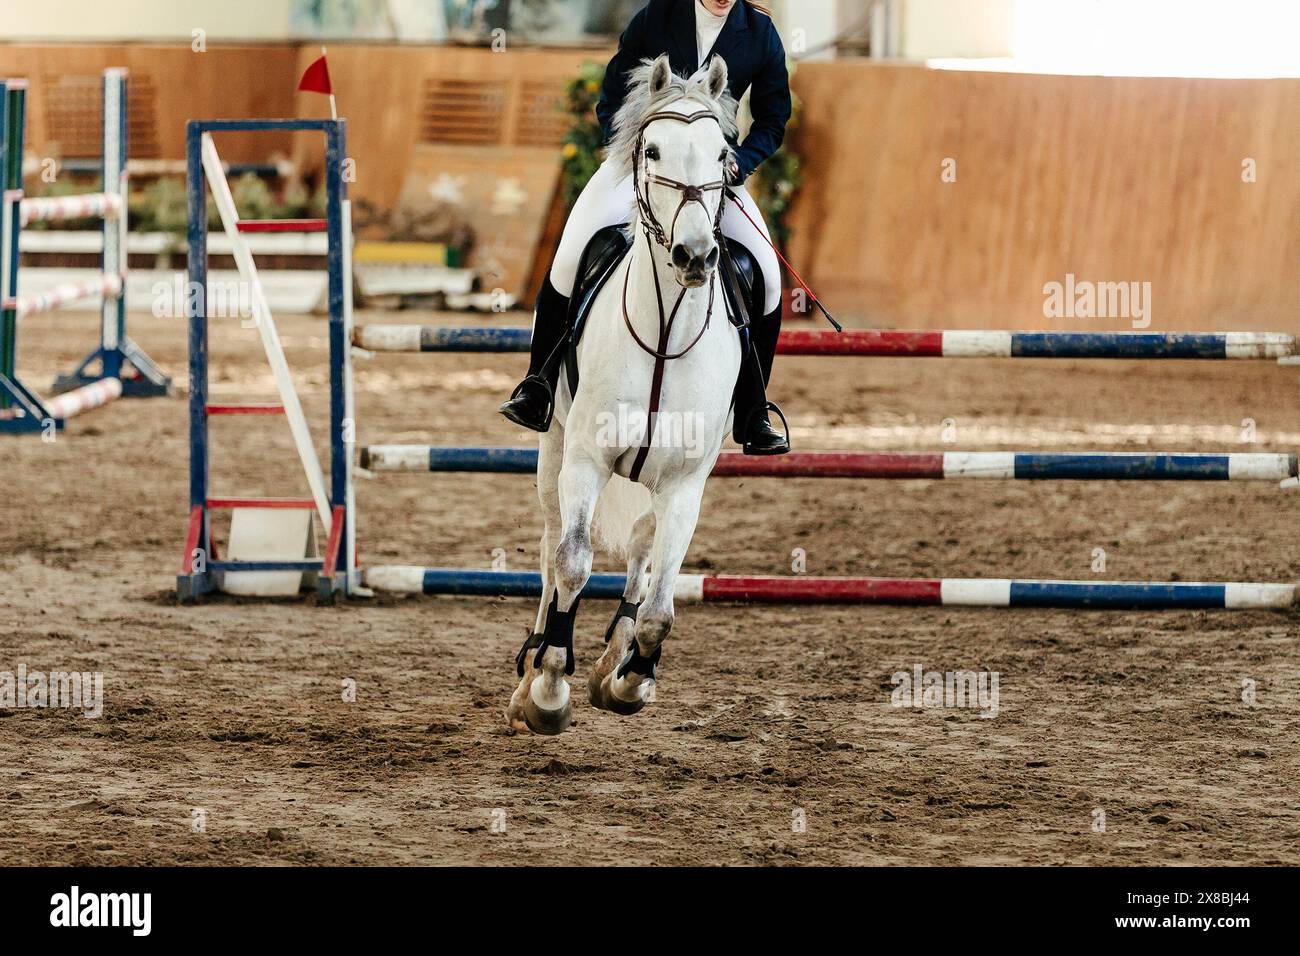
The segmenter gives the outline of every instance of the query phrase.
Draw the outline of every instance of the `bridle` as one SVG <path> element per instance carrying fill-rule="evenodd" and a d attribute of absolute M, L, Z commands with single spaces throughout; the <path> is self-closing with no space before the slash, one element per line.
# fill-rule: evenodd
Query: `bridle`
<path fill-rule="evenodd" d="M 682 196 L 667 233 L 656 217 L 640 182 L 639 171 L 643 152 L 645 131 L 650 123 L 662 119 L 669 119 L 689 125 L 701 119 L 710 119 L 717 122 L 717 118 L 711 110 L 702 110 L 689 114 L 684 114 L 671 111 L 660 111 L 649 115 L 641 124 L 633 157 L 633 181 L 640 217 L 647 236 L 653 239 L 665 249 L 671 251 L 677 219 L 688 203 L 697 202 L 707 211 L 705 193 L 726 188 L 724 179 L 700 185 L 687 184 L 658 174 L 647 174 L 646 190 L 652 184 L 665 186 L 680 191 Z M 723 205 L 720 200 L 713 222 L 715 236 L 719 233 Z"/>
<path fill-rule="evenodd" d="M 722 192 L 713 219 L 713 235 L 721 250 L 724 240 L 721 233 L 721 220 L 726 197 L 726 181 L 720 180 L 699 185 L 688 184 L 657 174 L 647 174 L 645 186 L 641 184 L 640 167 L 643 157 L 645 130 L 651 122 L 664 119 L 690 124 L 703 119 L 718 120 L 708 109 L 686 114 L 669 111 L 655 112 L 646 117 L 639 128 L 633 159 L 633 183 L 639 215 L 648 247 L 652 240 L 671 254 L 677 219 L 690 202 L 699 203 L 707 212 L 706 193 L 716 190 Z M 622 310 L 626 328 L 638 346 L 655 359 L 645 436 L 633 463 L 629 477 L 636 482 L 647 457 L 660 401 L 665 362 L 685 355 L 698 344 L 709 325 L 715 298 L 718 275 L 710 276 L 708 306 L 699 333 L 683 348 L 674 354 L 667 351 L 673 325 L 687 290 L 683 285 L 670 312 L 666 313 L 656 268 L 653 275 L 659 319 L 659 336 L 657 348 L 647 345 L 635 330 L 627 307 L 627 290 L 631 269 L 630 264 L 625 272 L 622 293 Z M 646 191 L 651 184 L 675 189 L 681 193 L 681 199 L 666 232 L 650 205 Z"/>
<path fill-rule="evenodd" d="M 657 174 L 647 174 L 645 188 L 641 185 L 640 166 L 644 149 L 645 131 L 652 122 L 662 119 L 677 121 L 688 125 L 700 120 L 718 120 L 713 112 L 706 109 L 687 114 L 670 111 L 658 111 L 646 117 L 639 128 L 633 159 L 633 183 L 639 215 L 648 245 L 652 239 L 671 254 L 677 221 L 689 202 L 699 203 L 707 212 L 706 192 L 726 190 L 724 179 L 699 185 L 685 183 Z M 658 348 L 653 348 L 641 339 L 631 321 L 627 306 L 627 291 L 630 268 L 624 274 L 622 305 L 625 325 L 638 346 L 659 361 L 675 359 L 685 355 L 699 342 L 708 327 L 715 297 L 716 283 L 712 277 L 709 284 L 709 301 L 704 322 L 696 336 L 682 350 L 671 354 L 666 352 L 668 339 L 679 308 L 687 291 L 686 287 L 682 288 L 670 312 L 666 315 L 657 273 L 654 282 L 659 315 L 660 337 Z M 651 184 L 665 186 L 679 191 L 682 195 L 668 230 L 664 230 L 650 205 L 646 191 Z M 722 192 L 713 220 L 713 234 L 720 247 L 723 241 L 720 226 L 726 194 Z"/>

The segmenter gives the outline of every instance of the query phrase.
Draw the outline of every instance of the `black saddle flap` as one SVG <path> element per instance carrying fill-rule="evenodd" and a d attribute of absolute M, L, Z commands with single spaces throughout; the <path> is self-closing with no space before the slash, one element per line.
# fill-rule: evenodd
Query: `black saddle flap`
<path fill-rule="evenodd" d="M 565 371 L 571 395 L 576 394 L 578 383 L 576 350 L 585 326 L 585 322 L 598 293 L 630 248 L 631 242 L 624 227 L 616 225 L 602 228 L 589 241 L 580 259 L 578 273 L 571 299 L 571 335 L 565 357 Z"/>
<path fill-rule="evenodd" d="M 726 241 L 739 291 L 747 317 L 751 321 L 756 321 L 763 316 L 764 292 L 763 276 L 754 257 L 744 245 L 738 240 L 727 238 Z M 733 324 L 745 324 L 739 321 L 738 310 L 733 303 L 729 309 Z M 726 274 L 724 270 L 724 291 L 730 295 L 732 291 L 726 280 Z"/>

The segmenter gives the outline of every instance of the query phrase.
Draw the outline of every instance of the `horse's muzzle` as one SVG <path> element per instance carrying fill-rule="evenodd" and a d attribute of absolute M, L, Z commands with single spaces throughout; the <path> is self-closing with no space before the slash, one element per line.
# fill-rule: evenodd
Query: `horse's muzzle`
<path fill-rule="evenodd" d="M 711 239 L 705 244 L 699 244 L 695 249 L 685 243 L 676 243 L 671 250 L 671 258 L 679 283 L 689 288 L 699 287 L 705 284 L 713 270 L 717 266 L 720 253 L 718 244 Z"/>

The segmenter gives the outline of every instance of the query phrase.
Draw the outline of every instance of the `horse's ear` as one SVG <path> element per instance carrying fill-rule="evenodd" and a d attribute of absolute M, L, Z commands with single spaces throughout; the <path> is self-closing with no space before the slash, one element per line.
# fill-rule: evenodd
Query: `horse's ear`
<path fill-rule="evenodd" d="M 727 88 L 728 72 L 726 61 L 721 56 L 713 56 L 709 63 L 706 85 L 709 96 L 713 99 L 718 100 Z"/>
<path fill-rule="evenodd" d="M 649 87 L 652 94 L 657 95 L 663 92 L 669 85 L 672 75 L 668 54 L 662 54 L 652 63 L 649 79 Z"/>

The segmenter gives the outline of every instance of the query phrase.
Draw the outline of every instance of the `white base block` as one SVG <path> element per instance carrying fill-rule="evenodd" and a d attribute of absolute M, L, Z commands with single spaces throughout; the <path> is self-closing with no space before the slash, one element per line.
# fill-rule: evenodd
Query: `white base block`
<path fill-rule="evenodd" d="M 232 561 L 282 561 L 318 558 L 312 511 L 269 508 L 238 508 L 233 511 L 228 556 Z M 304 587 L 310 586 L 313 573 L 297 571 L 240 571 L 224 573 L 222 590 L 227 593 L 248 596 L 296 596 Z"/>

